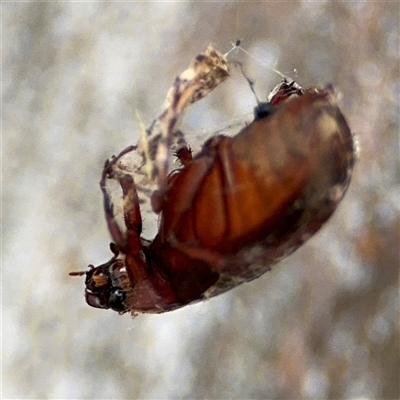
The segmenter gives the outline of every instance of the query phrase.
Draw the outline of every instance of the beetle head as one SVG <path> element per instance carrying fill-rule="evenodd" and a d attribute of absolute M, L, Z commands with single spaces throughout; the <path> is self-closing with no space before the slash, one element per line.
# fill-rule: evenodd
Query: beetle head
<path fill-rule="evenodd" d="M 125 302 L 127 296 L 122 283 L 126 276 L 125 266 L 124 261 L 114 256 L 110 261 L 97 267 L 90 265 L 87 271 L 72 272 L 68 275 L 75 276 L 79 276 L 86 275 L 85 282 L 85 297 L 87 304 L 95 308 L 109 309 L 109 308 L 122 314 L 129 310 Z"/>

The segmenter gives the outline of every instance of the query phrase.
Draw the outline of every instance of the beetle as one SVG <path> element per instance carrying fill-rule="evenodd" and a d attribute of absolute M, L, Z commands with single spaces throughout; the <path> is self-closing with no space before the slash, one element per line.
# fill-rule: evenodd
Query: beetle
<path fill-rule="evenodd" d="M 120 313 L 163 313 L 215 296 L 266 273 L 273 265 L 293 252 L 321 228 L 334 211 L 347 190 L 355 161 L 355 148 L 353 136 L 337 104 L 333 87 L 305 89 L 285 78 L 271 94 L 267 102 L 258 105 L 253 122 L 232 137 L 217 135 L 207 140 L 198 154 L 193 157 L 189 147 L 182 147 L 176 154 L 183 166 L 169 174 L 166 191 L 154 191 L 152 201 L 160 217 L 158 233 L 152 242 L 141 237 L 142 221 L 137 190 L 133 176 L 116 167 L 119 161 L 126 153 L 137 150 L 132 145 L 105 163 L 100 184 L 103 195 L 106 220 L 113 240 L 111 247 L 113 255 L 110 261 L 97 267 L 90 266 L 88 271 L 70 273 L 73 275 L 86 275 L 85 292 L 87 304 L 97 308 L 110 308 Z M 108 178 L 117 180 L 122 190 L 126 232 L 122 231 L 115 218 L 112 202 L 105 183 Z"/>

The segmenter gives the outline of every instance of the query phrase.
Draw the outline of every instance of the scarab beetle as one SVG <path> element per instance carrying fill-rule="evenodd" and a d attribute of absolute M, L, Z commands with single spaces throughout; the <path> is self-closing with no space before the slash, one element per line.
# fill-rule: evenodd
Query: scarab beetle
<path fill-rule="evenodd" d="M 169 174 L 167 190 L 153 194 L 160 213 L 159 231 L 152 242 L 141 238 L 142 223 L 136 186 L 132 176 L 115 168 L 118 161 L 124 154 L 137 148 L 132 146 L 107 162 L 104 168 L 100 185 L 103 193 L 106 218 L 113 241 L 110 248 L 114 254 L 109 262 L 72 275 L 86 275 L 86 300 L 89 305 L 99 308 L 110 308 L 121 313 L 128 312 L 161 313 L 218 295 L 244 282 L 257 278 L 295 250 L 316 232 L 333 213 L 348 187 L 355 159 L 353 135 L 336 103 L 336 97 L 332 87 L 305 90 L 294 82 L 284 79 L 271 94 L 268 101 L 257 107 L 254 120 L 234 137 L 215 136 L 206 141 L 201 151 L 193 157 L 189 148 L 183 148 L 176 154 L 183 164 L 180 169 Z M 112 205 L 106 186 L 106 178 L 117 179 L 122 189 L 126 233 L 122 232 L 115 220 Z"/>

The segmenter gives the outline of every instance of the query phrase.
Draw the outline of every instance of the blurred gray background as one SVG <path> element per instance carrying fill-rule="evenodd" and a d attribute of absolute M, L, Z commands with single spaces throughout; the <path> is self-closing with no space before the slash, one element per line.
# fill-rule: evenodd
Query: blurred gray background
<path fill-rule="evenodd" d="M 399 327 L 398 323 L 399 217 L 399 2 L 343 2 L 257 2 L 208 3 L 182 2 L 141 3 L 105 2 L 2 3 L 3 107 L 2 153 L 3 207 L 2 289 L 3 399 L 133 399 L 292 399 L 331 398 L 394 399 L 399 397 Z M 237 38 L 243 39 L 243 45 L 258 61 L 241 53 L 230 55 L 242 61 L 260 97 L 265 97 L 280 79 L 269 67 L 275 67 L 305 86 L 332 83 L 342 92 L 341 107 L 360 143 L 361 153 L 348 194 L 328 224 L 303 247 L 264 276 L 212 300 L 163 315 L 142 315 L 137 318 L 87 307 L 83 298 L 84 280 L 69 277 L 68 272 L 109 260 L 109 241 L 98 183 L 104 160 L 138 139 L 139 130 L 135 112 L 139 112 L 147 126 L 158 114 L 175 76 L 184 70 L 192 58 L 212 43 L 224 53 Z M 187 130 L 205 132 L 252 111 L 255 101 L 243 77 L 234 71 L 233 77 L 203 101 L 189 109 L 184 123 Z M 144 237 L 152 237 L 157 218 L 146 216 Z"/>

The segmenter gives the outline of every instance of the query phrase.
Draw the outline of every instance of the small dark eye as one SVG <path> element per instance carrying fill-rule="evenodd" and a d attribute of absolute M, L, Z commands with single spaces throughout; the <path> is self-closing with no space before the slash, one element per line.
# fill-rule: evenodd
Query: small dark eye
<path fill-rule="evenodd" d="M 124 302 L 126 298 L 126 293 L 122 288 L 118 287 L 113 287 L 110 291 L 108 299 L 108 301 L 109 307 L 118 312 L 124 312 L 128 310 L 127 307 Z"/>

